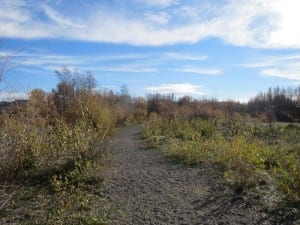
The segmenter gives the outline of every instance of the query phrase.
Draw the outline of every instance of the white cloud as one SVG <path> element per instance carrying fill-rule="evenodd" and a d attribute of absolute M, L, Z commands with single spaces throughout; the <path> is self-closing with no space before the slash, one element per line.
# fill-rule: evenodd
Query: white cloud
<path fill-rule="evenodd" d="M 208 57 L 204 55 L 198 55 L 186 54 L 175 52 L 167 52 L 163 54 L 162 59 L 167 60 L 179 60 L 196 61 L 204 61 L 208 59 Z"/>
<path fill-rule="evenodd" d="M 82 28 L 84 27 L 80 25 L 75 23 L 69 19 L 67 19 L 63 16 L 62 16 L 56 11 L 52 8 L 46 5 L 42 5 L 42 9 L 43 9 L 45 14 L 50 20 L 54 22 L 58 25 L 64 27 L 71 27 L 78 28 Z"/>
<path fill-rule="evenodd" d="M 96 71 L 113 72 L 120 73 L 152 73 L 157 72 L 157 69 L 153 67 L 146 67 L 134 65 L 128 65 L 124 66 L 120 66 L 108 67 L 94 66 L 89 68 L 92 69 Z"/>
<path fill-rule="evenodd" d="M 272 1 L 269 6 L 271 11 L 277 13 L 278 17 L 279 17 L 276 24 L 277 28 L 271 32 L 270 36 L 268 41 L 270 46 L 277 47 L 275 46 L 292 47 L 300 47 L 300 28 L 298 22 L 300 19 L 299 9 L 300 7 L 300 1 L 296 0 L 288 0 L 282 1 L 276 0 L 278 1 Z"/>
<path fill-rule="evenodd" d="M 103 55 L 91 56 L 97 61 L 108 61 L 119 60 L 123 60 L 140 59 L 144 59 L 149 57 L 149 55 L 145 54 L 118 54 L 114 55 Z"/>
<path fill-rule="evenodd" d="M 139 0 L 139 2 L 152 6 L 161 7 L 169 7 L 169 6 L 178 4 L 179 0 L 141 0 L 143 1 Z"/>
<path fill-rule="evenodd" d="M 22 100 L 29 99 L 29 95 L 26 93 L 10 92 L 0 92 L 0 101 L 8 101 L 8 102 L 16 100 Z"/>
<path fill-rule="evenodd" d="M 0 48 L 0 57 L 5 57 L 15 55 L 15 52 L 13 51 L 1 50 Z"/>
<path fill-rule="evenodd" d="M 159 24 L 162 24 L 163 25 L 168 23 L 171 18 L 172 17 L 168 14 L 164 12 L 155 13 L 151 13 L 149 12 L 145 14 L 145 17 L 152 22 Z"/>
<path fill-rule="evenodd" d="M 180 15 L 186 16 L 188 17 L 195 18 L 199 17 L 199 13 L 197 9 L 195 7 L 187 6 L 186 6 L 187 5 L 183 6 L 179 8 L 178 8 L 176 13 L 180 13 Z"/>
<path fill-rule="evenodd" d="M 40 50 L 41 52 L 33 54 L 24 52 L 17 55 L 18 60 L 22 65 L 29 66 L 38 66 L 42 67 L 51 65 L 56 66 L 64 65 L 71 66 L 76 66 L 96 64 L 100 62 L 107 61 L 130 60 L 134 60 L 143 59 L 149 57 L 149 55 L 143 54 L 136 54 L 102 55 L 81 55 L 77 56 L 67 55 L 61 55 L 44 52 Z M 0 57 L 5 56 L 11 52 L 0 51 Z"/>
<path fill-rule="evenodd" d="M 35 69 L 52 71 L 56 68 L 65 65 L 69 67 L 78 68 L 93 71 L 95 71 L 137 73 L 153 73 L 158 71 L 160 65 L 164 65 L 164 61 L 176 61 L 180 60 L 191 61 L 202 61 L 207 59 L 207 56 L 195 54 L 188 54 L 176 52 L 153 53 L 133 54 L 108 54 L 86 55 L 65 55 L 53 54 L 43 51 L 43 49 L 39 49 L 33 53 L 22 52 L 16 56 L 16 61 L 24 67 L 23 69 L 30 67 L 34 67 Z M 212 70 L 202 70 L 203 73 L 215 73 L 218 71 Z M 7 51 L 0 51 L 0 57 L 10 53 Z M 107 66 L 105 62 L 114 63 L 114 66 Z"/>
<path fill-rule="evenodd" d="M 23 59 L 20 60 L 22 64 L 22 65 L 37 66 L 57 65 L 81 65 L 82 63 L 83 62 L 79 59 L 76 59 L 76 57 L 72 58 L 73 57 L 54 55 L 44 55 L 36 58 L 34 57 L 27 57 Z"/>
<path fill-rule="evenodd" d="M 139 59 L 143 59 L 150 56 L 139 54 L 131 54 L 109 55 L 92 55 L 84 56 L 86 55 L 76 56 L 63 55 L 47 54 L 26 54 L 26 53 L 17 60 L 24 66 L 20 70 L 24 71 L 28 71 L 31 73 L 35 71 L 47 71 L 52 72 L 58 68 L 62 66 L 66 66 L 70 69 L 88 70 L 94 73 L 99 72 L 122 73 L 154 73 L 158 70 L 155 65 L 149 64 L 144 64 L 140 62 L 136 63 L 130 63 L 124 64 L 124 60 Z M 120 62 L 114 63 L 114 66 L 105 66 L 107 60 L 109 62 L 122 60 Z"/>
<path fill-rule="evenodd" d="M 300 65 L 299 61 L 300 57 L 300 54 L 292 54 L 288 55 L 283 55 L 267 57 L 264 57 L 256 61 L 240 65 L 240 66 L 250 68 L 256 68 L 260 69 L 260 74 L 264 76 L 277 77 L 283 78 L 296 81 L 300 81 Z"/>
<path fill-rule="evenodd" d="M 0 1 L 1 5 L 0 16 L 1 20 L 6 22 L 9 23 L 13 21 L 20 22 L 25 22 L 31 19 L 31 12 L 25 8 L 24 7 L 24 3 L 25 2 L 16 0 L 14 1 Z"/>
<path fill-rule="evenodd" d="M 185 72 L 183 73 L 191 73 L 203 75 L 218 75 L 222 73 L 222 70 L 218 69 L 211 69 L 197 68 L 185 67 L 187 68 L 183 68 L 175 71 Z"/>
<path fill-rule="evenodd" d="M 285 55 L 277 56 L 265 57 L 255 61 L 243 64 L 242 64 L 239 66 L 250 68 L 261 68 L 284 64 L 288 63 L 292 61 L 292 62 L 296 60 L 297 62 L 300 58 L 300 54 L 294 54 L 290 55 Z"/>
<path fill-rule="evenodd" d="M 154 92 L 155 93 L 168 94 L 173 93 L 177 95 L 197 95 L 195 96 L 203 95 L 204 93 L 202 89 L 203 89 L 203 86 L 199 85 L 195 85 L 188 83 L 174 83 L 172 84 L 162 84 L 158 86 L 154 86 L 145 88 L 146 91 Z"/>
<path fill-rule="evenodd" d="M 300 66 L 299 64 L 298 68 L 273 68 L 263 69 L 261 72 L 262 75 L 267 76 L 283 78 L 298 81 L 300 81 Z"/>
<path fill-rule="evenodd" d="M 264 48 L 300 48 L 300 28 L 297 23 L 300 19 L 298 11 L 300 7 L 300 0 L 275 0 L 271 1 L 257 0 L 228 0 L 222 3 L 213 2 L 208 16 L 194 11 L 195 5 L 188 2 L 169 0 L 148 0 L 144 1 L 138 0 L 131 0 L 140 4 L 146 4 L 150 6 L 166 7 L 171 6 L 187 12 L 179 16 L 175 15 L 176 10 L 156 11 L 152 8 L 148 8 L 151 12 L 146 17 L 142 17 L 146 12 L 131 12 L 130 4 L 125 9 L 104 10 L 101 5 L 84 5 L 87 9 L 80 11 L 83 13 L 65 13 L 70 11 L 66 10 L 62 13 L 57 7 L 45 4 L 41 6 L 32 3 L 27 6 L 25 1 L 10 1 L 0 0 L 2 9 L 0 13 L 0 25 L 5 36 L 9 37 L 34 39 L 39 38 L 61 38 L 73 40 L 118 43 L 128 43 L 134 45 L 165 45 L 181 43 L 195 43 L 209 37 L 217 37 L 231 44 Z M 184 19 L 184 18 L 194 16 L 194 19 Z M 175 21 L 170 21 L 170 17 L 175 17 Z M 40 17 L 40 13 L 44 13 L 44 17 Z M 63 7 L 68 7 L 66 2 Z M 83 7 L 80 3 L 78 7 Z M 149 24 L 150 19 L 153 23 Z"/>

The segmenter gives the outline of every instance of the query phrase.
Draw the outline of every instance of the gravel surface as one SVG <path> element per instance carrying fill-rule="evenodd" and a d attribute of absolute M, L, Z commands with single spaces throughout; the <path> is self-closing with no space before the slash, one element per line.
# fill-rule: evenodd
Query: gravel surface
<path fill-rule="evenodd" d="M 235 194 L 229 187 L 224 184 L 220 170 L 216 166 L 209 164 L 202 164 L 196 167 L 191 167 L 173 162 L 170 158 L 157 151 L 148 149 L 140 138 L 141 126 L 133 126 L 122 130 L 117 136 L 112 139 L 112 156 L 106 164 L 104 171 L 105 180 L 102 194 L 103 193 L 108 202 L 106 207 L 115 213 L 108 215 L 109 224 L 116 225 L 148 225 L 174 224 L 178 225 L 233 224 L 286 224 L 282 223 L 271 222 L 263 212 L 249 200 L 241 195 Z"/>

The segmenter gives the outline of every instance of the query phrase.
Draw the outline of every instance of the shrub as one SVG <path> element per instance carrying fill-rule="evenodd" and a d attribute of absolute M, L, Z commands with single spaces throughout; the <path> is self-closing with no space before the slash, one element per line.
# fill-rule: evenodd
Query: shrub
<path fill-rule="evenodd" d="M 215 150 L 216 146 L 216 142 L 213 140 L 204 139 L 196 141 L 180 141 L 177 139 L 172 139 L 169 143 L 169 145 L 167 149 L 167 152 L 173 157 L 187 164 L 196 164 L 200 163 L 204 161 L 210 161 L 214 159 Z"/>
<path fill-rule="evenodd" d="M 154 113 L 144 127 L 144 135 L 151 140 L 150 143 L 152 147 L 156 147 L 160 146 L 171 156 L 187 164 L 196 164 L 205 161 L 214 162 L 223 165 L 224 171 L 224 178 L 233 186 L 241 190 L 246 187 L 250 187 L 255 186 L 259 183 L 264 183 L 273 182 L 269 185 L 274 185 L 281 188 L 282 192 L 289 196 L 294 200 L 299 200 L 300 183 L 300 161 L 299 128 L 294 126 L 284 126 L 276 124 L 256 124 L 245 122 L 240 118 L 234 121 L 224 120 L 220 121 L 212 120 L 194 119 L 190 121 L 178 119 L 164 120 Z M 150 137 L 163 136 L 166 141 L 164 143 Z"/>
<path fill-rule="evenodd" d="M 285 193 L 286 193 L 292 198 L 300 200 L 300 145 L 298 142 L 298 145 L 294 148 L 296 149 L 291 150 L 286 147 L 276 148 L 275 152 L 277 152 L 272 155 L 273 159 L 276 163 L 276 164 L 277 165 L 272 167 L 272 172 L 275 177 L 278 181 L 279 185 Z"/>
<path fill-rule="evenodd" d="M 250 140 L 244 136 L 236 136 L 229 141 L 222 141 L 222 144 L 219 146 L 218 151 L 217 161 L 223 164 L 226 168 L 225 177 L 232 185 L 239 186 L 247 186 L 256 184 L 258 179 L 261 175 L 263 170 L 265 169 L 266 163 L 269 158 L 270 148 L 264 145 L 260 142 L 255 140 Z"/>
<path fill-rule="evenodd" d="M 68 125 L 61 121 L 57 121 L 55 126 L 40 127 L 36 127 L 31 124 L 27 124 L 21 121 L 10 122 L 0 131 L 2 152 L 1 159 L 0 172 L 2 176 L 7 177 L 19 175 L 27 171 L 35 171 L 58 170 L 68 164 L 73 163 L 82 158 L 93 158 L 100 144 L 98 134 L 92 126 L 86 121 L 82 120 L 73 125 Z"/>
<path fill-rule="evenodd" d="M 59 112 L 50 114 L 51 107 L 47 108 L 51 102 L 51 98 L 46 98 L 44 92 L 37 90 L 31 94 L 31 101 L 27 104 L 9 109 L 1 116 L 0 145 L 0 174 L 2 179 L 31 174 L 40 174 L 62 170 L 73 165 L 78 161 L 85 159 L 93 159 L 99 153 L 100 147 L 104 139 L 109 135 L 113 134 L 116 126 L 116 122 L 114 114 L 108 105 L 102 100 L 101 95 L 89 93 L 82 94 L 77 100 L 76 116 L 69 120 L 64 119 L 65 114 L 60 115 Z"/>

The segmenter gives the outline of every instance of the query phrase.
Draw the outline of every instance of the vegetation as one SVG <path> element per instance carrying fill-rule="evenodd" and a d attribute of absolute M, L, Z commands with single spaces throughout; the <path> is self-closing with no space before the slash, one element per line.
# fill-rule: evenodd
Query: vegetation
<path fill-rule="evenodd" d="M 269 115 L 262 111 L 260 115 L 255 114 L 252 107 L 256 100 L 251 100 L 246 106 L 238 103 L 209 101 L 193 101 L 189 98 L 183 98 L 176 102 L 169 96 L 150 96 L 149 105 L 150 116 L 144 127 L 143 135 L 151 147 L 158 147 L 175 159 L 187 164 L 198 164 L 205 161 L 220 164 L 224 171 L 224 177 L 236 191 L 242 192 L 246 189 L 251 190 L 268 187 L 289 202 L 299 202 L 300 198 L 300 128 L 298 124 L 292 124 L 273 122 L 277 119 L 288 118 L 298 122 L 300 117 L 297 113 L 299 101 L 299 95 L 289 98 L 281 97 L 282 102 L 287 102 L 294 107 L 292 111 L 286 111 L 286 116 L 282 116 L 284 111 L 279 109 L 280 117 L 276 113 Z M 279 98 L 274 94 L 270 101 L 275 101 Z M 274 119 L 273 115 L 277 115 Z"/>
<path fill-rule="evenodd" d="M 300 122 L 300 87 L 294 88 L 281 88 L 277 87 L 275 88 L 269 88 L 268 93 L 260 93 L 249 101 L 248 103 L 243 104 L 229 100 L 220 102 L 215 99 L 209 99 L 195 100 L 188 96 L 183 96 L 176 101 L 174 95 L 169 95 L 151 94 L 147 96 L 148 104 L 148 112 L 149 114 L 153 112 L 157 113 L 164 118 L 169 119 L 175 118 L 190 119 L 199 117 L 207 119 L 210 118 L 217 119 L 221 119 L 225 118 L 229 119 L 232 117 L 243 116 L 243 120 L 254 120 L 262 122 Z"/>
<path fill-rule="evenodd" d="M 269 120 L 274 121 L 296 122 L 300 122 L 300 104 L 299 106 L 300 98 L 300 85 L 296 88 L 286 88 L 288 89 L 278 87 L 274 88 L 269 88 L 268 92 L 259 94 L 248 102 L 248 111 L 253 115 L 257 115 L 265 113 Z"/>
<path fill-rule="evenodd" d="M 99 186 L 101 182 L 100 171 L 102 158 L 106 153 L 104 146 L 104 141 L 116 132 L 117 128 L 131 121 L 144 119 L 147 104 L 140 99 L 134 100 L 127 94 L 116 95 L 112 91 L 108 92 L 95 91 L 96 81 L 90 73 L 80 73 L 64 67 L 56 72 L 59 82 L 56 88 L 49 94 L 37 88 L 30 93 L 30 101 L 12 105 L 1 111 L 0 118 L 0 192 L 0 224 L 7 224 L 15 223 L 24 224 L 105 224 L 105 216 L 100 201 L 101 195 Z"/>
<path fill-rule="evenodd" d="M 198 164 L 204 161 L 220 165 L 223 169 L 224 178 L 238 192 L 262 187 L 267 187 L 290 202 L 300 203 L 300 124 L 289 124 L 277 122 L 300 122 L 300 89 L 271 89 L 265 94 L 261 93 L 246 104 L 231 101 L 219 102 L 215 100 L 194 100 L 190 97 L 185 96 L 176 100 L 174 95 L 148 95 L 146 100 L 142 98 L 134 99 L 130 97 L 127 87 L 123 86 L 120 93 L 116 94 L 112 91 L 103 92 L 95 90 L 96 81 L 90 72 L 84 73 L 70 70 L 66 66 L 55 72 L 60 81 L 50 94 L 36 88 L 31 92 L 29 101 L 12 104 L 0 112 L 0 224 L 105 224 L 106 211 L 101 205 L 102 198 L 99 187 L 101 180 L 100 174 L 102 158 L 107 154 L 104 145 L 105 140 L 116 132 L 118 128 L 133 122 L 145 122 L 143 135 L 151 147 L 159 147 L 175 159 L 186 164 Z M 6 72 L 10 57 L 0 65 L 0 82 Z"/>

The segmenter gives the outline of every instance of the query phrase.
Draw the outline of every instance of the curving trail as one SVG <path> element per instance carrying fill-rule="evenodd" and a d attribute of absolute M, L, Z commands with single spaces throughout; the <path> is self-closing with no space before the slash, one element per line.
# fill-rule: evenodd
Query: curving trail
<path fill-rule="evenodd" d="M 116 225 L 159 225 L 163 224 L 167 225 L 172 224 L 176 225 L 217 224 L 272 224 L 258 208 L 249 201 L 238 195 L 236 195 L 226 186 L 222 180 L 220 171 L 217 167 L 210 164 L 205 164 L 195 167 L 190 167 L 172 162 L 169 158 L 158 152 L 148 149 L 139 136 L 142 126 L 133 126 L 122 130 L 112 141 L 113 144 L 112 149 L 113 156 L 106 164 L 104 171 L 105 180 L 102 193 L 108 201 L 106 208 L 112 209 L 115 213 L 112 215 L 108 215 L 109 224 Z"/>

